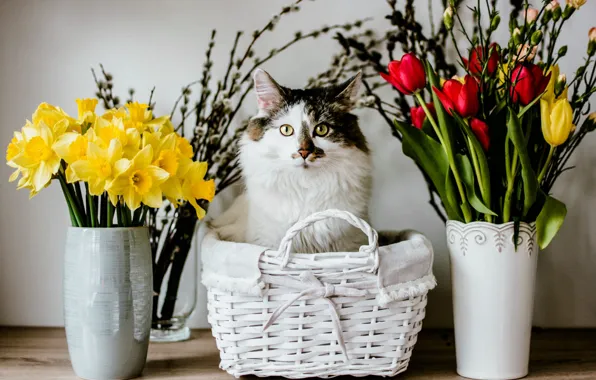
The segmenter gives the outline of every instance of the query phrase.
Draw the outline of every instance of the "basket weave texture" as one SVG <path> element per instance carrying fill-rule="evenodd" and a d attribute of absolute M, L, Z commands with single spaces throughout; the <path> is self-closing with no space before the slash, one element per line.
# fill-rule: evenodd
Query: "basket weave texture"
<path fill-rule="evenodd" d="M 342 375 L 363 376 L 393 376 L 406 370 L 425 315 L 427 289 L 417 296 L 393 301 L 385 305 L 379 301 L 378 271 L 379 261 L 378 234 L 366 222 L 349 213 L 336 210 L 328 210 L 311 216 L 299 222 L 288 231 L 278 251 L 265 251 L 259 257 L 259 267 L 264 288 L 262 296 L 208 287 L 208 316 L 221 358 L 220 367 L 236 377 L 250 374 L 260 376 L 281 376 L 289 378 L 320 377 L 324 378 Z M 309 254 L 290 254 L 291 241 L 300 230 L 317 222 L 331 217 L 343 219 L 360 228 L 368 237 L 370 243 L 356 252 Z"/>

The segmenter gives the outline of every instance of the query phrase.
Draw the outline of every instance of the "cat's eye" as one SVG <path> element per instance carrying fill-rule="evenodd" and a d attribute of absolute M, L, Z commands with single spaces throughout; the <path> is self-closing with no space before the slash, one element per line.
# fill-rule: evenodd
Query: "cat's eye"
<path fill-rule="evenodd" d="M 321 123 L 317 125 L 314 130 L 314 134 L 317 136 L 322 137 L 326 136 L 329 132 L 329 128 L 327 124 L 323 123 Z"/>
<path fill-rule="evenodd" d="M 280 128 L 280 133 L 285 136 L 291 136 L 294 132 L 294 131 L 293 127 L 288 124 L 283 124 Z"/>

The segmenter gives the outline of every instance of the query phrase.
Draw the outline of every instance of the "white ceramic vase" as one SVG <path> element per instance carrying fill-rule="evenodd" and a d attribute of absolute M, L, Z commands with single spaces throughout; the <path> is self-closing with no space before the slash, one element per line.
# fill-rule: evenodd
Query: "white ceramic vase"
<path fill-rule="evenodd" d="M 71 363 L 77 376 L 90 380 L 130 379 L 141 375 L 146 360 L 151 322 L 152 296 L 152 265 L 148 231 L 147 227 L 125 228 L 78 228 L 70 227 L 67 234 L 64 264 L 64 314 L 66 335 Z"/>
<path fill-rule="evenodd" d="M 498 225 L 482 222 L 475 222 L 467 224 L 455 221 L 447 221 L 447 238 L 451 264 L 457 369 L 458 374 L 464 377 L 475 379 L 517 379 L 528 375 L 528 368 L 538 250 L 535 225 L 521 222 L 516 251 L 514 243 L 514 222 Z"/>

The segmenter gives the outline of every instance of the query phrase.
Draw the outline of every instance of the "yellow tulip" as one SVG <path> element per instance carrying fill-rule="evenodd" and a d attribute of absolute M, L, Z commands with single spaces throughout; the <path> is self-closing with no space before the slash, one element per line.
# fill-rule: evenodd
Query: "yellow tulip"
<path fill-rule="evenodd" d="M 543 99 L 540 100 L 541 117 L 541 123 L 543 135 L 547 143 L 553 147 L 563 144 L 568 138 L 570 134 L 575 128 L 572 122 L 573 116 L 573 110 L 568 100 L 563 98 L 552 103 L 547 100 Z"/>
<path fill-rule="evenodd" d="M 192 162 L 189 166 L 188 170 L 182 184 L 182 189 L 184 197 L 195 209 L 197 217 L 201 220 L 207 212 L 198 205 L 197 200 L 202 199 L 211 202 L 215 195 L 215 187 L 214 180 L 205 181 L 204 178 L 207 172 L 208 167 L 206 162 Z"/>
<path fill-rule="evenodd" d="M 117 175 L 110 185 L 108 189 L 115 194 L 122 196 L 127 206 L 133 211 L 140 207 L 141 203 L 153 208 L 157 208 L 161 206 L 162 202 L 162 192 L 160 188 L 161 184 L 167 180 L 169 176 L 168 172 L 156 166 L 151 164 L 153 155 L 152 146 L 145 146 L 132 160 L 122 159 L 117 165 Z"/>
<path fill-rule="evenodd" d="M 29 187 L 38 192 L 50 182 L 53 175 L 57 173 L 60 167 L 60 159 L 53 149 L 55 138 L 52 130 L 42 121 L 39 125 L 33 126 L 29 124 L 22 129 L 23 143 L 23 149 L 14 156 L 11 161 L 16 167 L 28 170 L 27 180 L 19 187 Z M 56 130 L 61 131 L 66 128 L 68 121 L 64 119 L 57 123 Z"/>

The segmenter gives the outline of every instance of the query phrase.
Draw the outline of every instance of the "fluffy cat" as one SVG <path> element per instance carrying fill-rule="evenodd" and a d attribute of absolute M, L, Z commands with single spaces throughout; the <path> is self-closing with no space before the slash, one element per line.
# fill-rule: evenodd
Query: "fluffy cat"
<path fill-rule="evenodd" d="M 270 75 L 258 68 L 254 74 L 254 84 L 259 110 L 257 115 L 250 120 L 247 130 L 241 140 L 239 158 L 245 183 L 246 190 L 225 213 L 211 223 L 222 239 L 256 244 L 276 249 L 287 230 L 297 221 L 315 212 L 330 209 L 346 210 L 363 219 L 367 219 L 371 182 L 371 160 L 366 140 L 359 127 L 357 117 L 350 112 L 354 107 L 361 82 L 361 73 L 337 86 L 308 89 L 291 89 L 278 85 Z M 302 231 L 293 241 L 292 252 L 354 251 L 367 240 L 362 232 L 342 220 L 328 219 Z"/>

